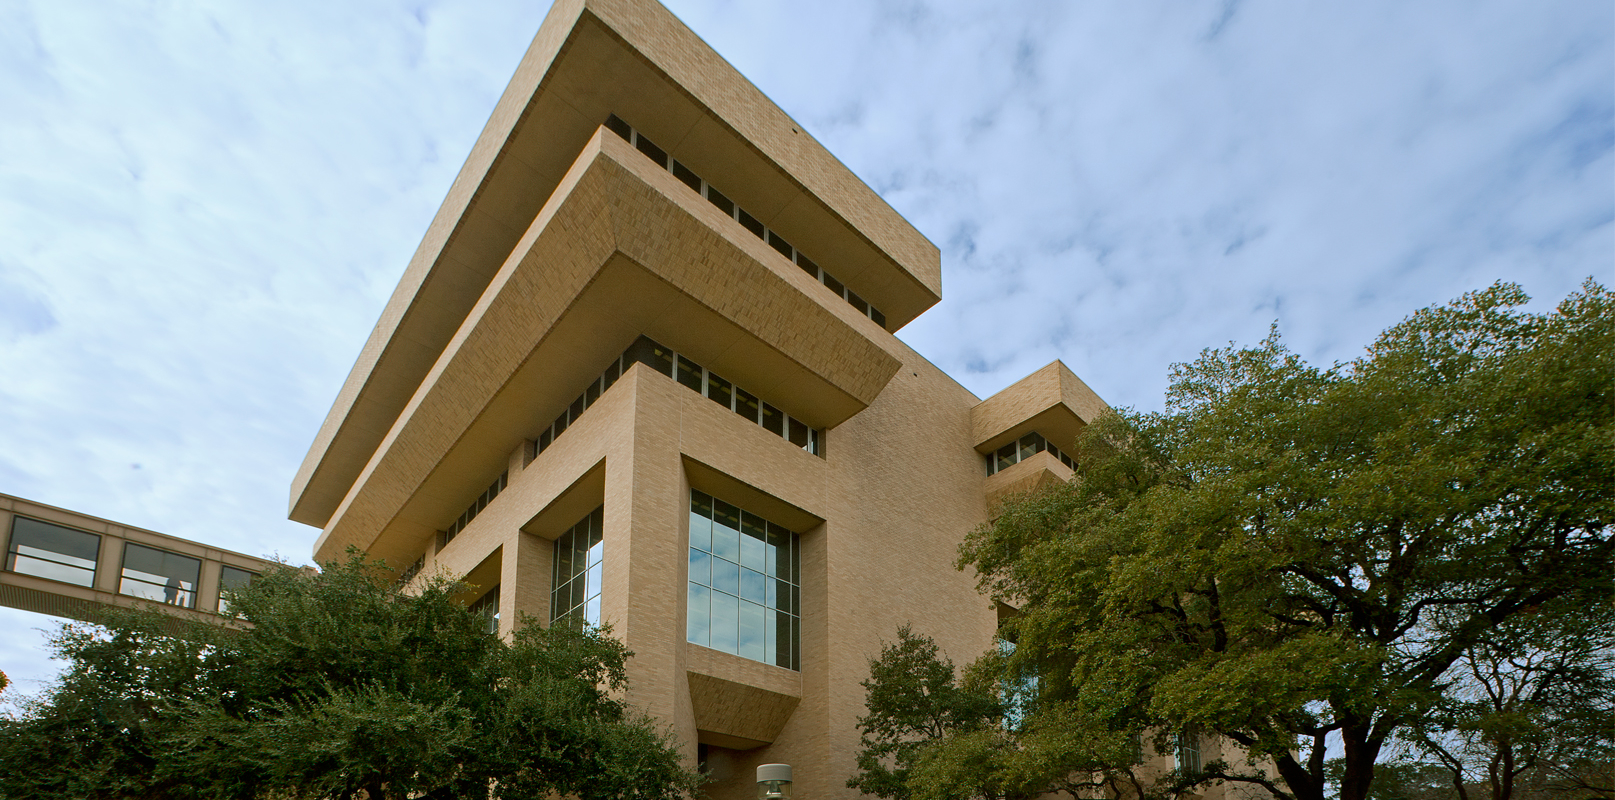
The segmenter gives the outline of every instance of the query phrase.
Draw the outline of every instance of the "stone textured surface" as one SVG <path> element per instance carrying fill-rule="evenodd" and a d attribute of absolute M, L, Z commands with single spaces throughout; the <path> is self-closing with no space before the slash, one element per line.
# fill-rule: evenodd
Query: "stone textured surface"
<path fill-rule="evenodd" d="M 1006 500 L 1038 490 L 1057 483 L 1070 481 L 1074 472 L 1047 451 L 1036 453 L 1031 457 L 987 477 L 985 483 L 985 494 L 989 511 L 993 511 Z"/>
<path fill-rule="evenodd" d="M 1070 450 L 1080 429 L 1107 411 L 1109 407 L 1058 359 L 978 404 L 972 411 L 972 439 L 979 452 L 989 452 L 1032 431 L 1039 431 L 1063 450 Z"/>
<path fill-rule="evenodd" d="M 885 312 L 893 331 L 941 299 L 938 250 L 655 0 L 562 0 L 551 9 L 422 240 L 292 482 L 290 517 L 323 527 L 470 310 L 564 176 L 577 153 L 609 114 L 618 112 L 790 240 Z"/>
<path fill-rule="evenodd" d="M 411 561 L 435 530 L 447 524 L 505 466 L 510 448 L 536 434 L 625 345 L 642 332 L 673 346 L 815 426 L 833 425 L 869 403 L 899 366 L 889 343 L 882 347 L 873 337 L 891 338 L 844 303 L 826 305 L 807 290 L 821 287 L 663 171 L 656 169 L 613 135 L 600 133 L 477 305 L 368 464 L 315 546 L 320 559 L 354 544 L 388 560 Z"/>

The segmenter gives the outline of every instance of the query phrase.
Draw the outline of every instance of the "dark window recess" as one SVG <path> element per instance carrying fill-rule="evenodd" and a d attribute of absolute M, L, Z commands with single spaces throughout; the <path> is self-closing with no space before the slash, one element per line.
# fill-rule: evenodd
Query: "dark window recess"
<path fill-rule="evenodd" d="M 732 408 L 732 385 L 724 379 L 714 374 L 709 373 L 707 380 L 707 396 L 714 401 L 725 408 Z"/>
<path fill-rule="evenodd" d="M 608 129 L 620 136 L 623 140 L 631 142 L 633 132 L 630 126 L 614 114 L 608 117 L 605 125 Z"/>
<path fill-rule="evenodd" d="M 883 313 L 871 306 L 870 309 L 870 317 L 875 323 L 883 328 L 886 328 L 886 318 Z"/>
<path fill-rule="evenodd" d="M 1006 444 L 994 452 L 986 455 L 987 474 L 992 475 L 1008 467 L 1032 457 L 1035 453 L 1047 451 L 1068 468 L 1075 469 L 1075 461 L 1067 454 L 1061 451 L 1040 434 L 1035 431 L 1022 436 L 1019 440 Z"/>
<path fill-rule="evenodd" d="M 869 307 L 866 301 L 856 294 L 849 291 L 846 294 L 846 301 L 861 313 L 867 316 Z"/>
<path fill-rule="evenodd" d="M 787 259 L 791 258 L 795 248 L 776 233 L 770 230 L 767 237 L 769 245 L 786 257 Z"/>
<path fill-rule="evenodd" d="M 845 285 L 828 273 L 822 273 L 822 282 L 835 293 L 839 296 L 844 296 L 845 290 Z"/>
<path fill-rule="evenodd" d="M 667 169 L 668 158 L 667 153 L 642 135 L 638 135 L 635 143 L 638 150 L 646 155 L 664 169 Z"/>
<path fill-rule="evenodd" d="M 702 372 L 703 368 L 694 364 L 682 356 L 677 357 L 678 370 L 677 381 L 700 394 L 703 390 Z"/>
<path fill-rule="evenodd" d="M 758 424 L 760 405 L 757 398 L 744 390 L 736 387 L 735 392 L 736 397 L 735 412 L 739 415 L 753 422 Z"/>
<path fill-rule="evenodd" d="M 739 209 L 738 214 L 738 218 L 742 226 L 760 238 L 765 237 L 765 225 L 743 209 Z"/>
<path fill-rule="evenodd" d="M 401 571 L 396 581 L 397 585 L 402 586 L 406 584 L 417 575 L 424 567 L 424 561 L 425 555 L 423 554 Z"/>
<path fill-rule="evenodd" d="M 819 273 L 819 268 L 817 264 L 798 252 L 796 259 L 797 265 L 805 272 L 817 280 Z"/>
<path fill-rule="evenodd" d="M 604 394 L 604 387 L 635 363 L 642 363 L 674 379 L 682 385 L 724 407 L 815 455 L 822 455 L 822 432 L 766 403 L 691 359 L 645 337 L 639 337 L 554 421 L 538 435 L 534 444 L 535 456 L 554 444 L 570 425 L 575 425 L 579 417 Z M 451 526 L 451 533 L 445 534 L 444 543 L 459 529 Z M 481 506 L 474 505 L 467 515 L 474 516 Z"/>
<path fill-rule="evenodd" d="M 724 195 L 709 185 L 707 188 L 707 198 L 710 203 L 726 214 L 732 217 L 734 215 L 735 207 L 734 203 Z"/>
<path fill-rule="evenodd" d="M 693 190 L 699 193 L 702 180 L 695 173 L 682 163 L 675 160 L 673 163 L 673 173 L 675 177 Z"/>
<path fill-rule="evenodd" d="M 467 610 L 473 615 L 481 618 L 484 632 L 491 634 L 497 634 L 499 617 L 499 602 L 500 584 L 496 583 L 477 600 L 470 605 Z"/>

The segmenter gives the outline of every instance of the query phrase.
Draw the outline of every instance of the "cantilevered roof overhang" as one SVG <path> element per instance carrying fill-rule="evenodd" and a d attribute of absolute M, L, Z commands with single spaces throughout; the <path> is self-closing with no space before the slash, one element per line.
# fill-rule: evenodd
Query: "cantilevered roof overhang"
<path fill-rule="evenodd" d="M 649 0 L 559 0 L 548 15 L 423 239 L 292 483 L 290 518 L 312 525 L 325 526 L 485 290 L 596 130 L 610 114 L 617 114 L 724 192 L 885 313 L 888 330 L 897 330 L 940 300 L 939 250 L 665 8 Z"/>
<path fill-rule="evenodd" d="M 973 441 L 978 452 L 988 453 L 1031 432 L 1039 432 L 1064 451 L 1072 448 L 1082 429 L 1110 410 L 1108 405 L 1060 361 L 1056 360 L 978 404 L 972 410 Z"/>
<path fill-rule="evenodd" d="M 583 152 L 436 362 L 343 498 L 316 545 L 317 558 L 334 558 L 350 545 L 384 557 L 397 542 L 377 540 L 392 527 L 418 534 L 446 524 L 481 490 L 520 442 L 533 436 L 640 334 L 666 344 L 815 427 L 833 427 L 871 403 L 902 364 L 877 326 L 603 127 Z"/>

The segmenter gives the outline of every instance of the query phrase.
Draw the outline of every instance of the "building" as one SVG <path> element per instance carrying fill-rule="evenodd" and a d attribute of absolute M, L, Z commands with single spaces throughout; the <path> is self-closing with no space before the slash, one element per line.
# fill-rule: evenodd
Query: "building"
<path fill-rule="evenodd" d="M 752 796 L 752 767 L 769 761 L 794 764 L 800 796 L 849 796 L 868 658 L 906 622 L 932 634 L 954 656 L 968 659 L 990 647 L 999 613 L 954 566 L 957 545 L 1004 493 L 1070 477 L 1069 444 L 1106 405 L 1059 361 L 982 401 L 892 335 L 941 299 L 939 250 L 655 0 L 559 0 L 544 22 L 414 256 L 293 481 L 289 517 L 322 529 L 313 551 L 324 562 L 354 547 L 420 574 L 462 574 L 480 589 L 466 600 L 492 612 L 507 635 L 523 614 L 549 624 L 607 622 L 633 651 L 629 700 L 668 724 L 689 755 L 714 770 L 713 798 Z"/>

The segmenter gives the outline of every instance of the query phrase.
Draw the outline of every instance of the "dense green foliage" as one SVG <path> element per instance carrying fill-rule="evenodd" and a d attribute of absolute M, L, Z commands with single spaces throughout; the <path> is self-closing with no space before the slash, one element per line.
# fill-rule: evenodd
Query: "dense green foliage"
<path fill-rule="evenodd" d="M 1078 474 L 1073 483 L 1011 503 L 963 545 L 960 565 L 977 569 L 983 592 L 1020 610 L 1004 631 L 1018 646 L 1007 659 L 991 653 L 980 664 L 1006 686 L 1035 675 L 1038 687 L 1018 719 L 915 736 L 923 745 L 901 751 L 913 768 L 893 798 L 1011 797 L 1070 787 L 1071 780 L 1106 782 L 1112 790 L 1159 797 L 1222 781 L 1257 786 L 1285 800 L 1322 800 L 1331 784 L 1324 739 L 1337 736 L 1343 750 L 1334 783 L 1343 800 L 1368 799 L 1380 755 L 1417 738 L 1431 720 L 1463 711 L 1465 661 L 1536 626 L 1607 642 L 1611 624 L 1615 449 L 1615 303 L 1607 290 L 1590 282 L 1549 314 L 1525 313 L 1519 288 L 1503 284 L 1418 313 L 1383 333 L 1360 359 L 1326 369 L 1312 368 L 1282 346 L 1276 331 L 1257 347 L 1210 350 L 1175 370 L 1165 413 L 1122 412 L 1087 427 L 1077 448 Z M 1226 747 L 1192 772 L 1139 770 L 1131 743 L 1165 754 L 1183 730 Z M 1521 737 L 1552 725 L 1560 712 L 1509 717 Z M 1550 637 L 1535 642 L 1550 658 L 1558 644 Z M 1605 702 L 1586 692 L 1566 704 Z"/>
<path fill-rule="evenodd" d="M 880 658 L 871 661 L 871 677 L 862 683 L 866 690 L 869 714 L 859 720 L 863 748 L 858 757 L 859 774 L 847 782 L 847 786 L 882 797 L 905 798 L 912 796 L 908 784 L 918 758 L 924 754 L 926 743 L 951 735 L 994 735 L 1004 710 L 992 688 L 957 681 L 953 664 L 940 655 L 936 644 L 927 637 L 915 636 L 907 626 L 899 630 L 898 642 L 885 645 Z"/>
<path fill-rule="evenodd" d="M 65 624 L 52 643 L 69 667 L 59 684 L 16 717 L 0 721 L 0 798 L 509 798 L 670 798 L 684 796 L 698 781 L 658 729 L 614 698 L 625 685 L 624 664 L 630 653 L 602 632 L 524 625 L 510 643 L 483 632 L 483 620 L 455 603 L 456 584 L 430 580 L 419 592 L 401 593 L 389 572 L 356 557 L 318 572 L 284 568 L 262 575 L 230 601 L 246 626 L 180 624 L 155 612 L 113 616 L 100 625 Z"/>

